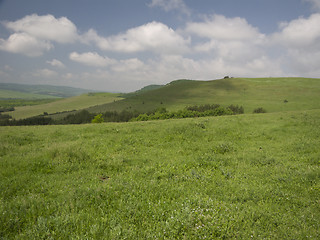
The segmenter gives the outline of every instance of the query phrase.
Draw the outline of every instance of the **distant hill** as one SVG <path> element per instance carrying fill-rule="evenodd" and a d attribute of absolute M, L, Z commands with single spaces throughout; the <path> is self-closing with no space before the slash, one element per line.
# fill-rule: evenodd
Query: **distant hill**
<path fill-rule="evenodd" d="M 15 98 L 28 99 L 61 98 L 76 96 L 80 95 L 84 93 L 92 92 L 92 90 L 89 90 L 77 88 L 61 86 L 41 85 L 29 85 L 25 84 L 5 83 L 0 83 L 0 98 L 5 99 Z"/>

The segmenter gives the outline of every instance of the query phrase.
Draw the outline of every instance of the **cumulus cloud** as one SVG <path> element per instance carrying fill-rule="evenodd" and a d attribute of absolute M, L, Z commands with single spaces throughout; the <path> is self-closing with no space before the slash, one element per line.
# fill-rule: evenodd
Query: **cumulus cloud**
<path fill-rule="evenodd" d="M 47 63 L 54 67 L 63 68 L 65 68 L 65 65 L 60 61 L 56 59 L 54 59 L 50 61 L 47 61 Z"/>
<path fill-rule="evenodd" d="M 187 7 L 183 0 L 152 0 L 152 2 L 148 5 L 151 7 L 159 7 L 163 9 L 163 10 L 167 12 L 175 10 L 183 13 L 189 15 L 191 14 L 191 10 Z"/>
<path fill-rule="evenodd" d="M 53 45 L 49 42 L 40 40 L 26 33 L 13 33 L 7 40 L 1 39 L 0 40 L 0 50 L 2 50 L 14 53 L 20 53 L 30 57 L 34 57 L 41 56 L 45 50 L 46 51 L 47 51 L 53 48 Z"/>
<path fill-rule="evenodd" d="M 61 43 L 71 43 L 75 41 L 78 36 L 76 27 L 70 20 L 65 17 L 57 18 L 51 15 L 39 16 L 36 14 L 25 16 L 25 17 L 19 20 L 12 22 L 5 22 L 3 23 L 5 27 L 16 32 L 21 32 L 28 33 L 29 35 L 39 39 L 54 41 Z"/>
<path fill-rule="evenodd" d="M 197 52 L 201 52 L 210 54 L 214 54 L 215 58 L 219 59 L 220 58 L 226 61 L 231 61 L 235 62 L 239 61 L 243 62 L 246 61 L 250 61 L 255 58 L 259 57 L 265 53 L 262 47 L 266 41 L 266 36 L 258 31 L 259 30 L 248 23 L 245 19 L 237 17 L 235 18 L 227 18 L 221 15 L 214 15 L 209 17 L 208 17 L 201 22 L 188 22 L 184 30 L 185 33 L 190 35 L 199 39 L 197 42 L 193 42 L 194 50 Z"/>
<path fill-rule="evenodd" d="M 104 57 L 95 52 L 88 52 L 80 54 L 76 52 L 72 52 L 69 56 L 70 59 L 74 61 L 88 66 L 101 67 L 105 67 L 109 65 L 114 64 L 116 61 L 107 57 Z"/>
<path fill-rule="evenodd" d="M 224 40 L 243 40 L 256 39 L 258 40 L 264 37 L 264 35 L 260 33 L 258 29 L 252 26 L 244 19 L 239 17 L 233 18 L 227 18 L 222 15 L 214 15 L 208 18 L 202 22 L 191 22 L 187 24 L 186 29 L 187 32 L 197 35 L 197 36 L 211 39 Z"/>
<path fill-rule="evenodd" d="M 187 51 L 188 47 L 189 40 L 186 40 L 172 29 L 162 23 L 156 22 L 152 22 L 135 28 L 130 29 L 124 33 L 117 35 L 104 38 L 98 35 L 96 31 L 91 29 L 86 33 L 84 37 L 87 41 L 96 43 L 99 48 L 103 50 L 122 52 L 129 53 L 139 52 L 146 51 L 151 51 L 159 53 L 181 53 Z"/>
<path fill-rule="evenodd" d="M 16 21 L 11 22 L 7 21 L 1 23 L 8 29 L 15 32 L 6 39 L 0 39 L 0 49 L 6 51 L 16 53 L 20 53 L 32 57 L 40 56 L 46 51 L 48 51 L 53 48 L 52 42 L 63 43 L 72 43 L 76 41 L 79 37 L 77 33 L 77 29 L 75 25 L 69 20 L 65 17 L 57 18 L 51 15 L 40 16 L 33 14 L 25 17 Z"/>
<path fill-rule="evenodd" d="M 290 68 L 290 72 L 295 75 L 312 76 L 318 76 L 320 71 L 319 72 L 320 52 L 320 31 L 319 27 L 320 23 L 320 14 L 314 14 L 307 18 L 301 18 L 290 21 L 292 22 L 281 23 L 279 27 L 279 31 L 275 33 L 270 36 L 270 43 L 274 46 L 280 48 L 283 53 L 281 57 L 282 57 L 284 63 Z"/>
<path fill-rule="evenodd" d="M 274 34 L 273 37 L 275 42 L 280 44 L 285 45 L 291 48 L 307 48 L 312 47 L 313 51 L 316 44 L 319 48 L 320 32 L 320 14 L 314 14 L 307 18 L 301 18 L 294 20 L 290 22 L 284 22 L 280 24 L 280 31 Z"/>

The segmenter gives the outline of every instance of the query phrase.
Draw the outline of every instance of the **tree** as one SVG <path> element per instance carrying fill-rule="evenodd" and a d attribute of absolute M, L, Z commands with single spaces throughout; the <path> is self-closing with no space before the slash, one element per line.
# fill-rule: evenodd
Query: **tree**
<path fill-rule="evenodd" d="M 102 116 L 102 114 L 99 114 L 95 116 L 94 119 L 93 118 L 91 122 L 94 123 L 100 123 L 104 122 L 104 120 Z"/>

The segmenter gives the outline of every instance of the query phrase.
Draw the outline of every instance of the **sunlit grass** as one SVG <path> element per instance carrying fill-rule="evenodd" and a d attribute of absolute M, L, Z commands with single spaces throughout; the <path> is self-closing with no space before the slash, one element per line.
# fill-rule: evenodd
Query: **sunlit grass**
<path fill-rule="evenodd" d="M 111 123 L 59 126 L 0 127 L 0 236 L 5 239 L 251 239 L 320 239 L 320 148 L 320 110 L 204 118 L 126 123 Z"/>

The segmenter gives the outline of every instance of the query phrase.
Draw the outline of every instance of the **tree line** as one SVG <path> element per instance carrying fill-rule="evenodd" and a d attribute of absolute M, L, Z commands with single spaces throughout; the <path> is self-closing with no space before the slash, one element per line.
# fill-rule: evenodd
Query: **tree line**
<path fill-rule="evenodd" d="M 135 110 L 131 111 L 124 110 L 120 112 L 114 111 L 105 111 L 107 112 L 97 114 L 88 112 L 87 110 L 83 110 L 69 114 L 65 117 L 61 119 L 54 119 L 46 113 L 42 115 L 19 120 L 13 119 L 8 115 L 0 115 L 0 125 L 5 126 L 41 125 L 54 125 L 77 124 L 109 122 L 119 122 L 142 121 L 177 118 L 188 118 L 212 116 L 216 116 L 240 114 L 244 113 L 244 110 L 242 106 L 235 105 L 231 105 L 227 107 L 223 107 L 218 104 L 207 104 L 205 105 L 199 105 L 189 106 L 182 110 L 169 112 L 163 107 L 157 109 L 153 111 L 141 113 Z"/>
<path fill-rule="evenodd" d="M 213 116 L 232 115 L 239 114 L 243 114 L 244 110 L 242 106 L 235 105 L 231 105 L 227 107 L 224 107 L 218 104 L 208 104 L 204 105 L 198 105 L 186 107 L 185 109 L 173 112 L 169 112 L 164 108 L 160 108 L 154 113 L 147 113 L 141 114 L 137 117 L 130 120 L 133 121 L 138 121 L 159 120 L 169 119 L 176 118 L 174 119 L 185 118 L 204 117 Z"/>

